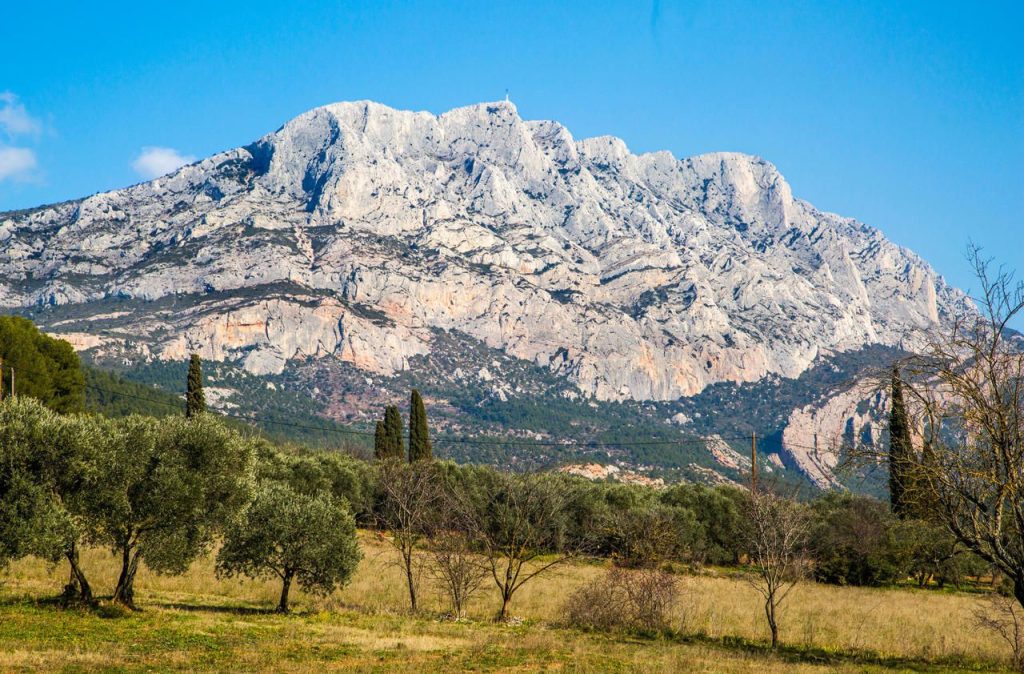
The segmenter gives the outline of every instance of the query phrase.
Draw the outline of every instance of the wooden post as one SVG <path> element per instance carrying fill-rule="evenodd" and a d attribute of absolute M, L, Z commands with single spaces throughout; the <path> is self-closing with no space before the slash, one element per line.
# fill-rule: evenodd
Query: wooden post
<path fill-rule="evenodd" d="M 758 490 L 758 435 L 756 431 L 751 433 L 751 494 L 756 494 Z"/>

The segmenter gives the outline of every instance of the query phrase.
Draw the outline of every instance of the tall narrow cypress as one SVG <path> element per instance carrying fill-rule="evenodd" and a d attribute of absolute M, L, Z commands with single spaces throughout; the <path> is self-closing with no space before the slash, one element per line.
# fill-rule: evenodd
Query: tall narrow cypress
<path fill-rule="evenodd" d="M 199 355 L 194 353 L 191 356 L 187 378 L 186 407 L 186 417 L 190 418 L 206 411 L 206 407 L 205 396 L 203 391 L 201 361 Z"/>
<path fill-rule="evenodd" d="M 403 424 L 400 412 L 397 406 L 391 405 L 386 408 L 384 421 L 387 452 L 387 457 L 399 459 L 404 457 L 405 453 L 405 445 L 403 437 Z"/>
<path fill-rule="evenodd" d="M 409 461 L 429 460 L 433 458 L 426 414 L 422 398 L 418 390 L 413 389 L 411 395 L 409 430 Z"/>
<path fill-rule="evenodd" d="M 378 460 L 388 458 L 387 436 L 384 422 L 379 420 L 376 423 L 374 439 L 374 457 Z"/>
<path fill-rule="evenodd" d="M 890 502 L 893 512 L 902 519 L 911 514 L 913 497 L 909 477 L 912 471 L 913 461 L 913 450 L 899 369 L 894 364 L 892 372 L 891 395 L 891 408 L 889 424 L 889 476 Z"/>

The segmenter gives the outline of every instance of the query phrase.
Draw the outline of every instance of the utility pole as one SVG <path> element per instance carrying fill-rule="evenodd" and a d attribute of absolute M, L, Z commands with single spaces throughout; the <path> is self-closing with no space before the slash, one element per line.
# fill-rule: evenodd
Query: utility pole
<path fill-rule="evenodd" d="M 756 432 L 752 432 L 751 437 L 751 485 L 750 489 L 752 494 L 756 493 L 757 489 L 757 439 Z"/>
<path fill-rule="evenodd" d="M 15 369 L 12 365 L 9 369 L 10 371 L 10 396 L 13 398 L 15 395 Z"/>
<path fill-rule="evenodd" d="M 3 398 L 3 361 L 0 357 L 0 402 Z"/>

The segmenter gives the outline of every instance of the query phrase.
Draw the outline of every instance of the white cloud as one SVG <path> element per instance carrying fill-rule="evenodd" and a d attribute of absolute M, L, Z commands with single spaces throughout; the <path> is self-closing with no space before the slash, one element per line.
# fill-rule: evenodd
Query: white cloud
<path fill-rule="evenodd" d="M 8 179 L 29 179 L 37 165 L 36 155 L 33 150 L 27 148 L 11 147 L 0 145 L 0 181 Z"/>
<path fill-rule="evenodd" d="M 144 178 L 150 179 L 162 176 L 196 160 L 194 156 L 180 154 L 177 150 L 171 148 L 149 146 L 143 147 L 139 155 L 132 163 L 132 168 Z"/>
<path fill-rule="evenodd" d="M 22 135 L 33 135 L 38 136 L 42 130 L 42 124 L 28 113 L 24 105 L 20 103 L 17 96 L 10 91 L 0 92 L 0 127 L 9 138 Z"/>
<path fill-rule="evenodd" d="M 10 142 L 21 136 L 32 136 L 38 138 L 42 131 L 42 124 L 28 113 L 24 105 L 20 103 L 16 95 L 8 91 L 0 91 L 0 140 L 4 137 Z M 31 180 L 39 177 L 35 174 L 38 163 L 35 151 L 29 148 L 12 146 L 0 141 L 0 181 L 11 179 L 16 180 Z"/>

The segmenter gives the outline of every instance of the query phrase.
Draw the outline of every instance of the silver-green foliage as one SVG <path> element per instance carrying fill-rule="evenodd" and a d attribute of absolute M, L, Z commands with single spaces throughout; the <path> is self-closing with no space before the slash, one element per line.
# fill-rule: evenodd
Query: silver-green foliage
<path fill-rule="evenodd" d="M 60 559 L 68 545 L 77 540 L 86 524 L 79 511 L 81 491 L 88 487 L 93 476 L 91 451 L 96 445 L 99 433 L 98 425 L 90 418 L 76 415 L 59 416 L 34 399 L 20 396 L 0 403 L 0 562 L 32 553 L 53 560 Z"/>
<path fill-rule="evenodd" d="M 42 451 L 47 445 L 47 437 L 54 414 L 29 398 L 15 398 L 0 404 L 0 565 L 29 554 L 43 554 L 49 557 L 59 547 L 62 519 L 50 496 L 50 491 L 39 475 L 42 463 Z"/>
<path fill-rule="evenodd" d="M 245 514 L 228 527 L 217 561 L 218 574 L 228 577 L 242 575 L 254 578 L 276 576 L 283 582 L 278 611 L 287 613 L 290 587 L 294 580 L 306 592 L 324 595 L 347 583 L 361 558 L 356 538 L 354 518 L 346 502 L 335 498 L 325 491 L 310 494 L 302 493 L 283 483 L 271 482 L 262 485 Z"/>
<path fill-rule="evenodd" d="M 122 569 L 114 595 L 115 600 L 130 606 L 134 604 L 133 583 L 140 561 L 160 573 L 182 573 L 197 556 L 210 548 L 215 532 L 238 513 L 251 499 L 253 484 L 253 445 L 210 415 L 199 415 L 189 419 L 170 417 L 159 419 L 135 416 L 108 422 L 102 478 L 88 494 L 87 509 L 94 522 L 93 541 L 107 545 L 121 557 Z"/>

